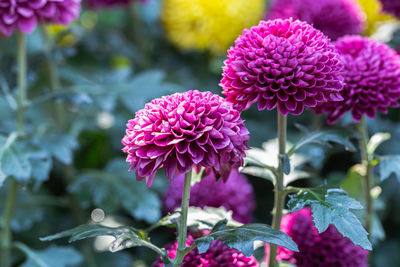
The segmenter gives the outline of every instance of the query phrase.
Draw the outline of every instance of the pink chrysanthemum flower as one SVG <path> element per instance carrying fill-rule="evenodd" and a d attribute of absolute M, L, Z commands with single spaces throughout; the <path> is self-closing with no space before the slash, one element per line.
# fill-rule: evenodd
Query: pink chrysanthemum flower
<path fill-rule="evenodd" d="M 345 78 L 345 89 L 341 92 L 344 102 L 326 103 L 319 106 L 315 109 L 317 113 L 328 112 L 328 123 L 333 123 L 343 116 L 347 111 L 351 111 L 354 121 L 359 122 L 364 114 L 371 118 L 375 117 L 375 110 L 386 114 L 388 107 L 399 107 L 398 101 L 400 97 L 400 57 L 395 51 L 385 44 L 370 39 L 366 37 L 356 36 L 346 36 L 336 41 L 336 47 L 339 53 L 342 55 L 345 68 L 344 74 Z"/>
<path fill-rule="evenodd" d="M 127 160 L 131 165 L 130 171 L 136 169 L 136 179 L 141 180 L 146 179 L 147 186 L 152 186 L 157 170 L 164 167 L 168 178 L 172 179 L 178 174 L 186 174 L 193 166 L 210 168 L 220 174 L 224 180 L 228 178 L 231 168 L 237 168 L 243 164 L 244 151 L 248 148 L 249 133 L 240 117 L 239 111 L 233 108 L 232 104 L 221 97 L 210 92 L 200 92 L 196 90 L 162 97 L 146 104 L 145 108 L 137 112 L 135 118 L 128 122 L 125 136 L 122 141 L 124 146 L 123 151 L 128 154 Z"/>
<path fill-rule="evenodd" d="M 231 210 L 233 213 L 233 219 L 242 223 L 247 223 L 251 222 L 254 209 L 255 209 L 255 199 L 253 189 L 245 176 L 237 171 L 232 171 L 226 183 L 221 180 L 216 180 L 215 174 L 211 172 L 198 183 L 191 187 L 190 202 L 190 206 L 194 206 L 202 208 L 207 207 L 225 207 L 226 210 Z M 171 182 L 164 196 L 164 208 L 166 212 L 172 212 L 181 205 L 184 177 L 182 174 L 173 179 Z"/>
<path fill-rule="evenodd" d="M 355 0 L 293 0 L 273 0 L 270 5 L 267 15 L 266 14 L 267 19 L 286 18 L 293 18 L 308 22 L 315 27 L 334 40 L 347 34 L 359 34 L 363 31 L 365 24 L 366 16 L 358 2 Z"/>
<path fill-rule="evenodd" d="M 387 12 L 388 13 L 392 14 L 399 18 L 400 18 L 400 1 L 398 0 L 380 0 L 383 6 L 383 10 Z"/>
<path fill-rule="evenodd" d="M 349 239 L 344 237 L 338 232 L 334 226 L 330 225 L 325 232 L 319 234 L 313 222 L 311 209 L 305 208 L 298 211 L 285 215 L 282 219 L 281 226 L 281 230 L 290 236 L 298 246 L 300 252 L 294 252 L 282 247 L 278 247 L 278 253 L 277 260 L 289 262 L 294 264 L 299 267 L 312 267 L 316 266 L 333 267 L 367 267 L 368 252 L 360 247 L 353 244 Z"/>
<path fill-rule="evenodd" d="M 81 0 L 0 0 L 0 32 L 6 36 L 10 36 L 15 30 L 19 30 L 24 33 L 31 33 L 36 27 L 37 23 L 56 24 L 68 25 L 79 16 L 81 8 Z"/>
<path fill-rule="evenodd" d="M 342 64 L 339 56 L 329 39 L 323 33 L 304 22 L 290 19 L 278 19 L 270 21 L 261 21 L 259 25 L 247 30 L 235 41 L 235 46 L 228 49 L 228 57 L 223 68 L 223 77 L 220 84 L 223 89 L 223 94 L 227 96 L 227 100 L 234 103 L 235 107 L 246 110 L 258 101 L 258 110 L 278 108 L 279 112 L 283 115 L 291 114 L 298 115 L 302 113 L 305 107 L 314 107 L 318 104 L 330 101 L 338 101 L 342 100 L 340 93 L 343 87 Z"/>
<path fill-rule="evenodd" d="M 253 256 L 247 257 L 242 253 L 234 249 L 230 248 L 221 242 L 219 241 L 214 241 L 206 253 L 199 254 L 197 247 L 184 257 L 182 267 L 222 267 L 226 266 L 233 267 L 237 266 L 244 267 L 254 267 L 258 266 L 257 260 Z M 174 259 L 176 255 L 177 248 L 178 246 L 176 242 L 167 246 L 167 252 L 170 258 Z M 153 263 L 152 267 L 160 267 L 164 266 L 160 258 L 155 262 Z M 193 237 L 189 236 L 185 245 L 190 246 L 193 242 Z"/>
<path fill-rule="evenodd" d="M 87 6 L 93 9 L 107 8 L 120 7 L 128 6 L 131 2 L 136 1 L 134 0 L 86 0 L 84 1 Z M 141 2 L 145 2 L 148 0 L 137 0 Z"/>

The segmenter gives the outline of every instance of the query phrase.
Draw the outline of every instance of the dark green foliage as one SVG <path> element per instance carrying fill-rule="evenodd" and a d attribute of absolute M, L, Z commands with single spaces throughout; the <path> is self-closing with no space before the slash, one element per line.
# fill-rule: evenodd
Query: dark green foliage
<path fill-rule="evenodd" d="M 349 197 L 346 192 L 340 189 L 322 189 L 309 189 L 301 191 L 295 195 L 291 195 L 288 204 L 290 211 L 295 211 L 307 206 L 311 206 L 315 226 L 320 233 L 324 232 L 331 224 L 335 226 L 340 233 L 351 240 L 355 244 L 367 250 L 372 250 L 372 246 L 368 239 L 368 234 L 352 210 L 361 210 L 363 208 L 359 202 Z"/>
<path fill-rule="evenodd" d="M 287 248 L 294 251 L 298 251 L 297 245 L 294 242 L 290 237 L 282 232 L 272 229 L 270 226 L 262 224 L 248 224 L 235 228 L 225 227 L 227 222 L 226 219 L 217 223 L 209 234 L 195 240 L 200 254 L 206 252 L 214 240 L 219 240 L 231 248 L 236 249 L 244 254 L 244 255 L 249 256 L 254 253 L 254 241 L 261 241 L 270 243 Z"/>

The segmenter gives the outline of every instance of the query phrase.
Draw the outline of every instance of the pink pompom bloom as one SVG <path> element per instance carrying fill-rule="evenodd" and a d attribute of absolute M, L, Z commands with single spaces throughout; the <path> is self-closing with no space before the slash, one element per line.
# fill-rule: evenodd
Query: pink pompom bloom
<path fill-rule="evenodd" d="M 336 41 L 336 47 L 339 53 L 342 55 L 345 68 L 344 74 L 345 78 L 345 85 L 344 89 L 341 93 L 344 101 L 332 103 L 325 103 L 319 106 L 315 109 L 316 113 L 328 112 L 327 123 L 333 123 L 343 116 L 347 111 L 351 111 L 354 121 L 359 122 L 364 114 L 371 118 L 375 117 L 375 110 L 386 114 L 388 107 L 399 107 L 398 101 L 400 97 L 400 57 L 395 51 L 385 44 L 370 39 L 366 37 L 356 36 L 346 36 Z"/>
<path fill-rule="evenodd" d="M 81 8 L 81 0 L 0 0 L 0 32 L 6 36 L 11 36 L 15 30 L 19 30 L 24 33 L 31 33 L 36 27 L 37 23 L 68 25 L 79 16 Z"/>
<path fill-rule="evenodd" d="M 232 171 L 226 183 L 221 180 L 216 180 L 215 174 L 211 172 L 198 183 L 191 187 L 190 202 L 190 206 L 194 206 L 202 208 L 207 207 L 222 207 L 233 212 L 233 219 L 242 223 L 247 223 L 251 222 L 253 213 L 255 208 L 255 199 L 253 189 L 245 176 L 237 171 Z M 166 212 L 172 212 L 181 205 L 184 178 L 183 174 L 178 176 L 172 180 L 164 196 L 164 208 Z"/>
<path fill-rule="evenodd" d="M 338 101 L 342 100 L 340 93 L 343 87 L 342 64 L 339 56 L 328 37 L 305 22 L 289 19 L 278 19 L 270 21 L 261 21 L 259 25 L 243 32 L 235 42 L 235 46 L 228 49 L 228 57 L 223 68 L 223 76 L 220 85 L 223 89 L 223 94 L 227 96 L 227 100 L 233 103 L 235 107 L 246 110 L 258 101 L 258 110 L 266 109 L 271 110 L 277 107 L 280 113 L 285 116 L 289 113 L 299 115 L 304 111 L 304 107 L 312 108 L 318 104 L 330 101 Z"/>
<path fill-rule="evenodd" d="M 294 252 L 282 247 L 278 247 L 278 253 L 277 260 L 289 262 L 294 264 L 299 267 L 311 267 L 315 266 L 334 267 L 367 267 L 368 252 L 360 247 L 353 244 L 349 239 L 342 236 L 332 224 L 325 232 L 319 234 L 313 222 L 311 209 L 305 208 L 298 211 L 286 215 L 282 218 L 281 227 L 281 231 L 289 235 L 298 246 L 300 252 Z"/>
<path fill-rule="evenodd" d="M 243 164 L 244 152 L 248 147 L 249 133 L 242 120 L 239 111 L 233 108 L 232 104 L 221 97 L 210 92 L 200 92 L 196 90 L 171 95 L 156 99 L 145 105 L 144 109 L 138 111 L 134 119 L 128 122 L 125 136 L 122 141 L 124 146 L 123 151 L 128 154 L 127 160 L 131 165 L 130 170 L 136 170 L 137 181 L 145 179 L 148 187 L 152 186 L 157 170 L 164 167 L 168 178 L 172 179 L 178 174 L 185 174 L 194 167 L 201 167 L 210 168 L 220 174 L 224 180 L 228 178 L 231 168 L 237 168 Z"/>
<path fill-rule="evenodd" d="M 128 6 L 130 3 L 134 1 L 135 0 L 85 0 L 85 4 L 89 7 L 93 9 L 107 8 L 120 7 Z M 140 0 L 140 2 L 145 2 L 148 0 Z"/>
<path fill-rule="evenodd" d="M 392 14 L 399 18 L 400 18 L 400 1 L 398 0 L 380 0 L 383 6 L 383 10 L 387 12 L 388 13 Z"/>
<path fill-rule="evenodd" d="M 253 256 L 247 257 L 242 253 L 234 249 L 230 248 L 223 243 L 219 241 L 214 241 L 206 253 L 199 254 L 198 249 L 196 248 L 190 252 L 184 257 L 182 267 L 224 267 L 222 266 L 231 267 L 239 266 L 242 267 L 254 267 L 258 266 L 257 260 Z M 168 255 L 171 259 L 175 258 L 178 245 L 177 246 L 177 242 L 173 243 L 166 247 Z M 155 262 L 153 263 L 152 267 L 160 267 L 164 266 L 164 265 L 160 258 Z M 193 237 L 189 236 L 186 242 L 186 246 L 190 246 L 193 242 Z"/>
<path fill-rule="evenodd" d="M 347 34 L 359 34 L 363 31 L 365 24 L 366 16 L 358 2 L 355 0 L 279 0 L 273 0 L 266 16 L 269 19 L 284 18 L 288 18 L 292 17 L 309 23 L 334 40 Z"/>

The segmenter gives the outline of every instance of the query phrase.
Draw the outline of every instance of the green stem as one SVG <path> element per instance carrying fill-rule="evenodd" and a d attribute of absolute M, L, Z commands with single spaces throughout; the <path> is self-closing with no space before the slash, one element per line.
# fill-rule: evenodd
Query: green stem
<path fill-rule="evenodd" d="M 7 200 L 6 201 L 6 205 L 4 213 L 2 225 L 1 240 L 0 264 L 0 267 L 6 267 L 11 266 L 10 255 L 11 242 L 12 238 L 11 222 L 14 213 L 17 193 L 18 189 L 18 183 L 12 177 L 11 181 L 11 185 Z"/>
<path fill-rule="evenodd" d="M 272 227 L 273 229 L 280 230 L 280 225 L 282 217 L 284 205 L 285 194 L 283 193 L 285 189 L 284 184 L 283 159 L 280 157 L 286 153 L 286 141 L 287 121 L 287 117 L 282 115 L 278 110 L 278 131 L 279 153 L 278 158 L 279 162 L 275 184 L 274 193 L 274 205 Z M 277 246 L 270 244 L 269 261 L 269 267 L 277 266 L 276 258 L 277 252 Z"/>
<path fill-rule="evenodd" d="M 181 213 L 181 214 L 178 237 L 178 248 L 174 262 L 174 266 L 177 267 L 181 266 L 184 257 L 186 252 L 186 248 L 187 226 L 187 220 L 189 203 L 190 195 L 191 181 L 193 170 L 188 172 L 185 176 L 183 192 L 182 196 Z"/>
<path fill-rule="evenodd" d="M 26 71 L 27 61 L 25 36 L 22 32 L 18 32 L 17 56 L 18 72 L 18 81 L 17 79 L 18 87 L 18 112 L 17 110 L 18 129 L 17 127 L 19 133 L 23 133 L 24 129 L 25 117 L 25 107 L 24 107 L 26 96 Z"/>
<path fill-rule="evenodd" d="M 1 238 L 0 257 L 0 267 L 6 267 L 11 266 L 10 247 L 11 249 L 12 237 L 11 222 L 13 217 L 15 208 L 18 189 L 18 184 L 16 180 L 12 177 L 10 178 L 11 182 L 10 189 L 6 202 L 2 224 Z M 17 129 L 20 136 L 23 135 L 24 130 L 25 118 L 25 109 L 24 105 L 26 97 L 26 77 L 27 61 L 25 36 L 22 32 L 18 32 L 17 43 L 17 53 L 18 75 L 17 81 L 18 89 L 18 99 L 17 122 Z"/>
<path fill-rule="evenodd" d="M 44 54 L 45 54 L 48 67 L 48 72 L 50 80 L 50 88 L 53 93 L 58 93 L 61 87 L 61 83 L 59 77 L 57 65 L 54 59 L 53 53 L 54 45 L 53 41 L 49 38 L 47 30 L 43 27 L 40 27 L 40 31 L 44 42 Z M 54 106 L 55 112 L 55 118 L 58 123 L 63 129 L 65 125 L 64 106 L 60 103 L 54 103 L 55 107 Z"/>
<path fill-rule="evenodd" d="M 370 192 L 372 185 L 372 177 L 371 173 L 372 169 L 371 162 L 371 158 L 369 154 L 367 149 L 367 145 L 369 138 L 366 125 L 365 119 L 363 116 L 361 120 L 358 124 L 358 130 L 362 137 L 359 142 L 362 164 L 365 170 L 365 174 L 363 175 L 362 180 L 364 191 L 364 196 L 366 205 L 365 224 L 366 229 L 369 234 L 371 230 L 372 217 L 373 211 L 373 199 Z"/>

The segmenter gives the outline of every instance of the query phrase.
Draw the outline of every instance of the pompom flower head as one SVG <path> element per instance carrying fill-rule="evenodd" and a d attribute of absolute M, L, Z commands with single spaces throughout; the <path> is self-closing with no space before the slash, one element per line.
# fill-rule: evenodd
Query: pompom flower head
<path fill-rule="evenodd" d="M 310 108 L 327 101 L 338 101 L 342 100 L 340 93 L 343 87 L 342 65 L 339 54 L 335 50 L 328 37 L 305 22 L 289 19 L 277 19 L 270 21 L 261 21 L 259 25 L 243 32 L 235 42 L 235 46 L 228 50 L 228 57 L 223 68 L 223 76 L 220 85 L 223 89 L 223 94 L 227 96 L 227 100 L 233 103 L 235 107 L 246 110 L 258 101 L 258 110 L 266 109 L 271 110 L 277 107 L 282 115 L 292 114 L 297 115 L 301 114 L 306 106 Z"/>
<path fill-rule="evenodd" d="M 338 51 L 342 56 L 345 67 L 345 86 L 342 95 L 344 101 L 333 103 L 326 103 L 321 105 L 316 108 L 316 113 L 328 112 L 328 123 L 333 123 L 343 116 L 346 112 L 350 111 L 355 122 L 359 122 L 364 114 L 371 118 L 375 116 L 376 110 L 386 114 L 388 107 L 399 107 L 398 99 L 400 98 L 400 57 L 395 51 L 385 44 L 360 36 L 346 36 L 336 41 L 336 47 Z"/>
<path fill-rule="evenodd" d="M 358 34 L 363 31 L 365 20 L 365 15 L 356 0 L 284 0 L 273 0 L 270 5 L 267 15 L 267 19 L 286 18 L 293 18 L 308 22 L 315 27 L 334 40 L 346 34 Z"/>
<path fill-rule="evenodd" d="M 210 168 L 220 174 L 224 180 L 228 178 L 231 168 L 237 168 L 243 164 L 244 150 L 248 148 L 249 133 L 240 117 L 239 111 L 233 108 L 232 104 L 221 97 L 210 92 L 200 92 L 196 90 L 171 95 L 156 99 L 145 105 L 144 109 L 137 112 L 135 118 L 128 122 L 125 136 L 122 141 L 124 146 L 123 151 L 128 154 L 127 160 L 131 165 L 131 170 L 136 169 L 136 179 L 141 180 L 146 179 L 147 186 L 152 186 L 157 170 L 164 167 L 168 178 L 172 179 L 178 174 L 185 174 L 193 167 L 201 167 Z"/>
<path fill-rule="evenodd" d="M 168 37 L 176 46 L 185 50 L 207 50 L 216 55 L 224 54 L 229 47 L 244 28 L 257 24 L 262 17 L 264 12 L 265 0 L 217 0 L 193 0 L 189 1 L 185 0 L 164 0 L 161 17 Z"/>
<path fill-rule="evenodd" d="M 332 224 L 325 232 L 319 234 L 313 222 L 311 209 L 305 208 L 298 211 L 286 215 L 282 218 L 281 227 L 281 231 L 289 235 L 298 246 L 300 252 L 294 252 L 282 247 L 278 247 L 278 253 L 277 260 L 289 262 L 294 264 L 299 267 L 310 267 L 317 266 L 332 267 L 336 266 L 351 267 L 367 267 L 368 252 L 360 247 L 353 244 L 349 239 L 342 236 Z"/>
<path fill-rule="evenodd" d="M 396 0 L 379 0 L 381 1 L 383 6 L 383 10 L 387 12 L 388 13 L 392 14 L 399 18 L 400 18 L 400 1 Z"/>
<path fill-rule="evenodd" d="M 233 213 L 233 219 L 242 223 L 247 223 L 251 222 L 254 209 L 255 209 L 255 199 L 253 189 L 251 185 L 247 180 L 245 176 L 234 169 L 225 184 L 222 180 L 216 180 L 215 174 L 211 172 L 207 175 L 198 183 L 191 187 L 190 202 L 190 206 L 194 206 L 202 208 L 207 207 L 215 207 L 217 208 L 222 206 L 227 210 L 231 210 Z M 182 195 L 184 180 L 184 175 L 180 175 L 171 181 L 171 182 L 164 196 L 164 207 L 166 212 L 172 212 L 179 207 L 182 199 Z"/>
<path fill-rule="evenodd" d="M 182 267 L 220 267 L 224 266 L 228 267 L 233 267 L 237 266 L 244 267 L 254 267 L 258 266 L 257 261 L 254 256 L 247 257 L 242 253 L 234 249 L 230 248 L 223 243 L 219 241 L 214 241 L 206 253 L 199 254 L 197 247 L 190 252 L 184 257 Z M 178 245 L 177 246 L 177 242 L 173 243 L 166 247 L 168 255 L 171 259 L 175 258 Z M 152 267 L 160 267 L 164 266 L 160 258 L 155 262 L 153 263 Z M 192 236 L 189 236 L 186 242 L 186 246 L 190 246 L 194 241 Z"/>
<path fill-rule="evenodd" d="M 68 25 L 79 16 L 81 8 L 80 4 L 82 0 L 0 0 L 0 32 L 6 36 L 10 36 L 15 30 L 19 30 L 24 33 L 31 33 L 36 27 L 37 23 Z"/>

